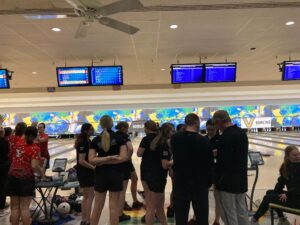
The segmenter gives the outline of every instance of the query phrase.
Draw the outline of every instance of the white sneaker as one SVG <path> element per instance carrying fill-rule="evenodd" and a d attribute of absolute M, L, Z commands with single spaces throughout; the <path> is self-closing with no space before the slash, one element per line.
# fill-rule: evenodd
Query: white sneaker
<path fill-rule="evenodd" d="M 276 225 L 291 225 L 291 223 L 285 218 L 280 218 L 278 224 Z"/>
<path fill-rule="evenodd" d="M 10 214 L 11 213 L 7 210 L 0 210 L 0 217 L 3 217 Z"/>

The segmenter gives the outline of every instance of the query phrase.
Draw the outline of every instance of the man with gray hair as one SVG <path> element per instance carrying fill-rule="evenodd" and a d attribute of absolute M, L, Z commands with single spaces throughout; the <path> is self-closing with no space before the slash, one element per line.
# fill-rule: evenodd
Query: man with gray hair
<path fill-rule="evenodd" d="M 245 200 L 248 187 L 247 168 L 248 146 L 248 139 L 246 133 L 240 128 L 233 124 L 227 111 L 219 110 L 213 114 L 213 122 L 217 129 L 219 129 L 222 133 L 219 139 L 219 142 L 217 146 L 216 182 L 215 188 L 219 197 L 221 212 L 221 217 L 225 224 L 226 225 L 248 225 L 249 223 L 248 213 Z"/>

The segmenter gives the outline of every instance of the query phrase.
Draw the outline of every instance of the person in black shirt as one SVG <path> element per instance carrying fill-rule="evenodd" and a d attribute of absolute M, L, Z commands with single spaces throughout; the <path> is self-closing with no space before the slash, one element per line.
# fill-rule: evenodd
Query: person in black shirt
<path fill-rule="evenodd" d="M 170 194 L 170 204 L 167 209 L 167 217 L 171 218 L 174 217 L 174 206 L 173 191 L 174 187 L 173 174 L 172 168 L 170 168 L 169 173 L 169 175 L 172 181 L 172 190 Z M 185 127 L 185 125 L 183 124 L 178 124 L 176 127 L 176 132 L 184 131 Z"/>
<path fill-rule="evenodd" d="M 210 143 L 210 148 L 213 152 L 214 156 L 215 159 L 217 155 L 217 147 L 219 136 L 219 134 L 216 129 L 211 118 L 206 123 L 206 130 L 207 134 L 205 137 Z M 215 205 L 215 219 L 213 225 L 220 225 L 220 207 L 218 199 L 218 196 L 216 191 L 214 191 Z M 194 224 L 196 223 L 195 218 L 194 218 L 189 221 L 189 225 Z M 213 184 L 215 175 L 213 173 Z M 215 168 L 215 165 L 214 166 Z"/>
<path fill-rule="evenodd" d="M 248 213 L 245 200 L 248 187 L 247 167 L 248 163 L 248 139 L 246 134 L 243 130 L 232 123 L 227 111 L 219 110 L 213 114 L 213 121 L 217 129 L 219 129 L 222 133 L 219 138 L 217 149 L 217 156 L 215 186 L 219 199 L 220 205 L 221 217 L 225 225 L 248 225 L 249 223 Z"/>
<path fill-rule="evenodd" d="M 171 147 L 173 154 L 173 159 L 174 163 L 173 167 L 174 175 L 174 204 L 176 225 L 186 225 L 188 222 L 188 217 L 190 205 L 190 202 L 192 202 L 197 224 L 202 225 L 208 225 L 209 204 L 208 199 L 208 189 L 211 185 L 211 179 L 213 164 L 213 155 L 207 139 L 199 134 L 198 133 L 200 125 L 200 119 L 196 114 L 190 113 L 185 118 L 185 131 L 179 132 L 173 135 L 171 139 Z"/>
<path fill-rule="evenodd" d="M 154 222 L 155 212 L 159 220 L 162 225 L 167 225 L 167 221 L 166 216 L 164 210 L 165 194 L 164 193 L 167 180 L 168 170 L 172 166 L 173 162 L 171 159 L 171 153 L 170 149 L 169 140 L 174 133 L 174 126 L 170 123 L 164 123 L 160 129 L 158 134 L 153 140 L 150 145 L 149 158 L 152 162 L 149 168 L 148 172 L 149 176 L 147 178 L 146 182 L 148 186 L 149 190 L 149 201 L 147 206 L 146 217 L 146 225 L 153 225 Z"/>
<path fill-rule="evenodd" d="M 285 154 L 284 161 L 280 168 L 280 176 L 274 190 L 268 190 L 266 194 L 263 199 L 263 200 L 254 216 L 252 217 L 251 221 L 253 225 L 259 225 L 258 221 L 260 217 L 261 217 L 268 211 L 270 203 L 278 204 L 287 207 L 300 209 L 300 165 L 299 150 L 294 146 L 288 146 L 285 150 Z M 277 209 L 277 213 L 279 217 L 279 225 L 290 225 L 289 221 L 285 218 L 282 211 L 278 210 Z M 287 191 L 283 191 L 285 187 L 287 187 Z"/>
<path fill-rule="evenodd" d="M 126 122 L 123 121 L 119 122 L 115 128 L 118 130 L 116 134 L 123 138 L 123 139 L 126 144 L 128 161 L 122 163 L 123 167 L 124 176 L 123 187 L 120 198 L 120 209 L 119 220 L 120 222 L 124 221 L 132 219 L 131 218 L 131 216 L 124 214 L 123 211 L 125 204 L 125 196 L 128 183 L 131 174 L 131 163 L 132 165 L 131 157 L 133 153 L 133 147 L 130 139 L 128 134 L 129 124 Z"/>
<path fill-rule="evenodd" d="M 146 180 L 147 182 L 147 177 L 149 176 L 148 171 L 149 173 L 149 166 L 150 168 L 152 163 L 150 157 L 149 159 L 150 145 L 153 140 L 157 135 L 157 126 L 155 122 L 151 120 L 148 120 L 144 125 L 144 130 L 146 134 L 146 135 L 142 140 L 139 147 L 137 152 L 137 156 L 142 158 L 140 169 L 140 176 L 142 183 L 144 191 L 146 204 L 148 204 L 149 199 L 148 198 L 149 194 L 149 190 Z M 143 220 L 146 218 L 144 217 L 141 219 Z"/>
<path fill-rule="evenodd" d="M 123 188 L 123 176 L 122 163 L 128 160 L 127 154 L 126 143 L 122 138 L 112 131 L 113 121 L 110 116 L 105 115 L 101 117 L 100 122 L 103 132 L 93 139 L 89 152 L 89 161 L 91 164 L 96 166 L 95 171 L 94 189 L 95 191 L 95 201 L 91 219 L 91 225 L 98 225 L 99 221 L 104 205 L 107 191 L 109 191 L 110 225 L 119 225 L 119 216 L 120 194 Z"/>
<path fill-rule="evenodd" d="M 6 197 L 4 189 L 6 182 L 8 174 L 9 166 L 9 160 L 8 156 L 9 152 L 9 143 L 6 139 L 5 136 L 5 132 L 4 128 L 0 127 L 0 217 L 1 217 L 10 213 L 6 211 L 5 212 L 6 205 L 5 207 L 6 201 Z"/>
<path fill-rule="evenodd" d="M 88 161 L 88 157 L 89 149 L 91 144 L 90 137 L 94 133 L 94 129 L 92 125 L 88 123 L 84 123 L 81 128 L 81 132 L 78 136 L 75 142 L 76 154 L 77 163 L 76 167 L 78 180 L 83 191 L 82 214 L 82 220 L 81 225 L 86 225 L 90 223 L 90 215 L 92 204 L 94 197 L 94 172 L 95 166 L 91 165 Z"/>

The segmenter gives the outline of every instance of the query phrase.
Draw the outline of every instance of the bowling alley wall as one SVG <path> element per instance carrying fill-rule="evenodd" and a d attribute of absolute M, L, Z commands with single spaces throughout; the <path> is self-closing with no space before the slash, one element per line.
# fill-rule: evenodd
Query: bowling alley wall
<path fill-rule="evenodd" d="M 19 122 L 24 122 L 29 125 L 33 122 L 44 122 L 46 125 L 46 132 L 49 134 L 62 134 L 79 133 L 82 123 L 91 123 L 97 132 L 101 131 L 99 124 L 99 119 L 104 115 L 110 115 L 116 123 L 119 121 L 127 121 L 131 126 L 140 122 L 148 120 L 153 120 L 160 123 L 170 122 L 176 125 L 184 122 L 185 116 L 189 113 L 195 113 L 199 115 L 201 119 L 201 129 L 205 129 L 205 124 L 208 119 L 211 118 L 214 112 L 221 109 L 228 111 L 234 123 L 243 128 L 260 128 L 283 127 L 300 127 L 300 104 L 298 105 L 266 105 L 244 106 L 197 107 L 185 108 L 167 108 L 145 109 L 111 110 L 87 111 L 59 112 L 44 112 L 22 113 L 5 113 L 1 114 L 4 120 L 2 125 L 14 127 Z"/>

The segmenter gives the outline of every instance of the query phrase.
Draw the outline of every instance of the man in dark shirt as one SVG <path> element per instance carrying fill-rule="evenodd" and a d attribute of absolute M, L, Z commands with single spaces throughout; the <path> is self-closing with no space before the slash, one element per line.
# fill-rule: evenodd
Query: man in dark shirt
<path fill-rule="evenodd" d="M 7 215 L 10 212 L 5 211 L 6 197 L 4 193 L 4 189 L 8 173 L 9 167 L 9 161 L 8 157 L 9 151 L 9 144 L 7 140 L 6 140 L 4 136 L 5 134 L 4 128 L 0 127 L 0 217 Z"/>
<path fill-rule="evenodd" d="M 174 167 L 173 165 L 174 177 L 174 207 L 175 211 L 176 225 L 186 225 L 188 222 L 188 218 L 190 203 L 191 201 L 195 214 L 197 224 L 202 225 L 208 225 L 208 189 L 211 185 L 211 179 L 213 163 L 213 155 L 211 150 L 209 147 L 209 141 L 198 133 L 200 125 L 200 119 L 196 114 L 190 113 L 185 118 L 185 131 L 179 132 L 174 135 L 171 140 L 171 146 L 173 153 Z"/>
<path fill-rule="evenodd" d="M 243 130 L 232 123 L 228 113 L 223 110 L 216 111 L 213 116 L 213 121 L 217 129 L 218 129 L 223 133 L 219 138 L 217 149 L 216 179 L 215 189 L 217 190 L 220 203 L 221 217 L 225 225 L 249 225 L 249 219 L 245 199 L 248 188 L 247 175 L 248 140 L 246 133 Z"/>

